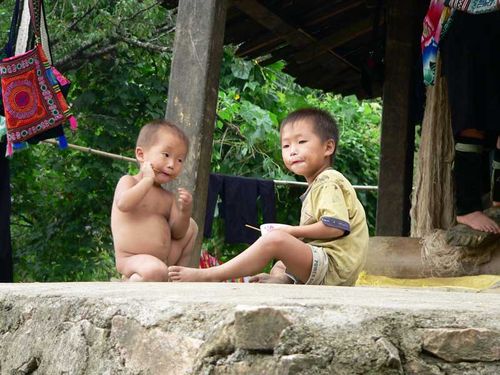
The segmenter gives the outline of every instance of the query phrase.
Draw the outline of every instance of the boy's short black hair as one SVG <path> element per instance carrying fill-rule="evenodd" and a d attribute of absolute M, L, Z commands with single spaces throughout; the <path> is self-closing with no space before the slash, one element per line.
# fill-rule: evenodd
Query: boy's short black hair
<path fill-rule="evenodd" d="M 329 113 L 327 111 L 316 108 L 303 108 L 291 112 L 282 122 L 280 128 L 280 132 L 286 125 L 304 120 L 309 120 L 313 125 L 315 133 L 320 137 L 321 141 L 325 142 L 330 139 L 333 139 L 335 143 L 335 149 L 332 158 L 333 161 L 339 141 L 339 132 L 337 123 L 333 116 Z"/>
<path fill-rule="evenodd" d="M 136 147 L 148 147 L 154 144 L 156 135 L 160 129 L 164 129 L 172 132 L 180 138 L 185 144 L 187 149 L 189 149 L 189 140 L 184 131 L 174 124 L 164 119 L 156 119 L 149 122 L 142 127 L 137 138 Z"/>

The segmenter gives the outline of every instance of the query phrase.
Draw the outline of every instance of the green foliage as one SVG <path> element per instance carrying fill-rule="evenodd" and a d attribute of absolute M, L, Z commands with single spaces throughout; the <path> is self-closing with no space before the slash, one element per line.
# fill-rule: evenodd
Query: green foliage
<path fill-rule="evenodd" d="M 130 166 L 125 163 L 69 150 L 62 151 L 48 145 L 37 145 L 14 155 L 11 165 L 13 193 L 12 230 L 16 281 L 35 281 L 106 280 L 115 275 L 113 249 L 109 221 L 114 188 L 120 176 L 128 172 Z M 138 38 L 158 28 L 168 20 L 167 11 L 157 6 L 155 12 L 147 12 L 147 21 L 137 22 L 131 18 L 141 9 L 148 9 L 156 1 L 144 1 L 138 6 L 135 1 L 86 1 L 70 6 L 69 2 L 46 2 L 51 37 L 57 41 L 53 45 L 55 61 L 96 39 L 100 41 L 88 53 L 111 46 L 110 52 L 88 60 L 76 69 L 63 72 L 72 82 L 69 100 L 79 122 L 79 129 L 75 134 L 65 131 L 69 142 L 132 157 L 137 133 L 143 123 L 153 118 L 163 117 L 166 104 L 167 88 L 171 56 L 170 52 L 157 52 L 124 43 L 115 43 L 114 35 L 118 33 Z M 79 23 L 76 31 L 68 30 L 68 26 L 88 12 L 93 14 Z M 163 38 L 166 47 L 173 40 L 170 35 Z"/>
<path fill-rule="evenodd" d="M 79 123 L 79 129 L 74 135 L 66 131 L 69 142 L 127 156 L 133 157 L 135 140 L 140 126 L 150 119 L 164 116 L 166 104 L 173 38 L 174 14 L 164 8 L 156 0 L 83 0 L 76 2 L 64 1 L 45 1 L 52 41 L 55 65 L 72 81 L 69 99 Z M 115 185 L 121 175 L 136 169 L 135 165 L 70 150 L 61 151 L 50 145 L 38 145 L 15 154 L 11 163 L 13 198 L 12 233 L 15 262 L 15 277 L 17 281 L 71 281 L 106 280 L 116 276 L 110 227 L 110 211 Z M 226 47 L 223 60 L 212 156 L 212 172 L 234 175 L 285 180 L 296 180 L 282 164 L 279 140 L 279 123 L 290 111 L 307 106 L 317 106 L 332 112 L 339 121 L 342 136 L 335 167 L 347 176 L 353 184 L 376 185 L 379 153 L 379 129 L 381 106 L 380 101 L 360 102 L 351 96 L 345 98 L 298 86 L 293 78 L 283 72 L 284 62 L 262 67 L 255 61 L 245 61 L 235 57 L 233 48 Z M 279 222 L 297 224 L 299 219 L 300 201 L 304 188 L 279 185 L 277 189 Z M 227 246 L 223 239 L 223 220 L 216 219 L 213 238 L 203 244 L 225 261 L 240 252 L 246 245 Z M 360 198 L 365 205 L 373 234 L 376 196 L 372 193 L 359 193 Z M 0 2 L 0 35 L 5 37 L 13 0 Z"/>

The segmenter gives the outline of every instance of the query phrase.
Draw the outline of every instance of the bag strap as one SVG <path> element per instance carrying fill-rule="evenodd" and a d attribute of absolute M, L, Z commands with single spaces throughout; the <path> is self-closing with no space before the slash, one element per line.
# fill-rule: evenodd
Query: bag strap
<path fill-rule="evenodd" d="M 4 49 L 5 57 L 12 57 L 14 54 L 14 42 L 15 44 L 17 26 L 19 14 L 20 0 L 16 0 L 16 1 L 13 13 L 9 30 L 8 41 Z"/>
<path fill-rule="evenodd" d="M 31 23 L 35 37 L 35 44 L 41 44 L 40 31 L 40 1 L 42 0 L 27 0 L 28 2 L 30 15 Z"/>
<path fill-rule="evenodd" d="M 21 12 L 19 25 L 17 30 L 16 41 L 15 56 L 24 53 L 27 49 L 29 36 L 30 20 L 29 9 L 27 0 L 20 0 L 24 2 L 23 3 L 22 11 Z"/>
<path fill-rule="evenodd" d="M 52 64 L 52 55 L 50 47 L 50 40 L 48 34 L 46 23 L 43 0 L 24 0 L 20 23 L 18 31 L 15 54 L 17 55 L 26 52 L 28 48 L 30 31 L 32 31 L 35 37 L 35 44 L 41 44 L 44 50 L 46 56 L 50 64 Z"/>

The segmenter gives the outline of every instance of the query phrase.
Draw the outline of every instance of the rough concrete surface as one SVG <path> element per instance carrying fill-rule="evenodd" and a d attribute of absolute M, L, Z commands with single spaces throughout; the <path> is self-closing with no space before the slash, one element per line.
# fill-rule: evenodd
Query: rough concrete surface
<path fill-rule="evenodd" d="M 0 374 L 288 374 L 500 374 L 500 294 L 453 292 L 436 289 L 399 289 L 220 283 L 112 283 L 56 283 L 0 284 Z"/>

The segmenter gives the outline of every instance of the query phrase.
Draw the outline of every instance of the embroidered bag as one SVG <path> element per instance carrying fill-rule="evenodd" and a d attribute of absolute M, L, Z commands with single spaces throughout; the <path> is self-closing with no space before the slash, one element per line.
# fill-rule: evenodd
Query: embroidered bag
<path fill-rule="evenodd" d="M 72 129 L 76 129 L 76 121 L 70 112 L 55 75 L 42 48 L 39 30 L 36 20 L 33 1 L 39 6 L 39 0 L 28 0 L 31 21 L 35 35 L 35 48 L 23 54 L 3 59 L 0 63 L 0 72 L 2 91 L 2 97 L 5 113 L 7 129 L 7 156 L 11 156 L 14 151 L 14 145 L 34 137 L 41 133 L 57 127 L 69 119 Z"/>

